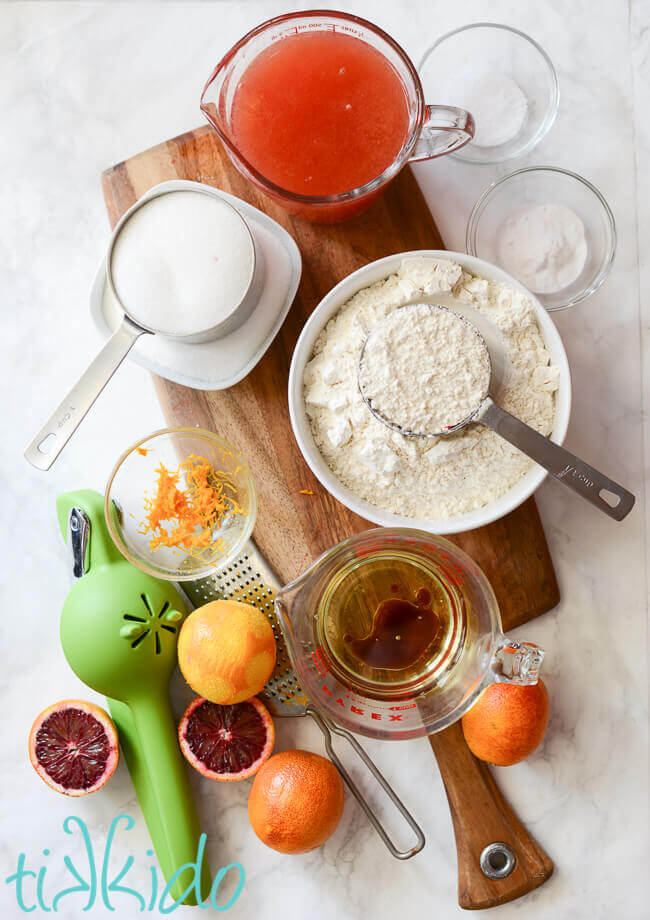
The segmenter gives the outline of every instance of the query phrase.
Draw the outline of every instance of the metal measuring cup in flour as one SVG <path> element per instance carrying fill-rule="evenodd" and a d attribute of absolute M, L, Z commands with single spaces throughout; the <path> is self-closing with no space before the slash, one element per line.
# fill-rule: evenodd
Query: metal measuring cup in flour
<path fill-rule="evenodd" d="M 612 518 L 622 520 L 632 509 L 635 499 L 631 493 L 502 408 L 495 402 L 507 367 L 507 360 L 498 332 L 483 316 L 468 305 L 453 302 L 453 307 L 441 302 L 447 298 L 419 298 L 401 306 L 376 323 L 364 341 L 357 367 L 359 390 L 370 411 L 376 419 L 406 437 L 430 438 L 447 436 L 473 423 L 481 424 L 491 429 L 544 468 L 552 475 Z M 471 360 L 466 361 L 464 353 L 438 354 L 439 360 L 447 362 L 454 376 L 452 380 L 425 374 L 420 377 L 421 387 L 406 389 L 404 376 L 413 357 L 413 350 L 409 354 L 406 328 L 420 335 L 419 346 L 425 341 L 427 327 L 432 331 L 442 330 L 448 350 L 461 348 L 471 352 Z M 417 377 L 419 368 L 414 367 L 412 379 Z M 424 363 L 429 358 L 419 355 Z"/>
<path fill-rule="evenodd" d="M 25 457 L 35 468 L 49 470 L 101 392 L 140 336 L 150 334 L 188 343 L 206 342 L 229 334 L 247 319 L 260 296 L 263 270 L 259 253 L 245 219 L 230 204 L 199 188 L 190 190 L 168 189 L 163 187 L 144 196 L 126 212 L 116 226 L 111 237 L 106 258 L 106 283 L 123 314 L 120 324 L 94 360 L 26 450 Z M 188 251 L 186 235 L 196 230 L 188 213 L 176 223 L 168 212 L 171 196 L 181 196 L 184 204 L 189 202 L 188 196 L 198 196 L 201 209 L 208 207 L 215 220 L 225 220 L 229 247 L 236 246 L 243 268 L 234 283 L 223 285 L 221 290 L 215 290 L 215 312 L 211 317 L 205 307 L 196 310 L 193 318 L 180 292 L 178 302 L 170 301 L 156 315 L 156 303 L 143 303 L 148 297 L 143 285 L 133 282 L 133 277 L 122 266 L 135 256 L 131 244 L 135 229 L 140 227 L 139 253 L 147 256 L 147 234 L 160 225 L 160 219 L 168 221 L 164 248 L 155 251 L 165 252 L 160 264 L 161 284 L 165 283 L 165 274 L 174 275 L 165 261 L 172 260 L 177 252 Z M 138 214 L 138 222 L 132 220 Z M 218 303 L 219 295 L 224 302 Z"/>

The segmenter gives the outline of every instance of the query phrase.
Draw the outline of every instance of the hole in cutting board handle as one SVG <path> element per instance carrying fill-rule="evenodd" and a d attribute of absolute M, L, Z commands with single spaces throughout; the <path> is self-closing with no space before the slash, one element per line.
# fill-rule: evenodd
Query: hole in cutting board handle
<path fill-rule="evenodd" d="M 479 862 L 482 872 L 487 878 L 495 880 L 499 879 L 503 879 L 510 875 L 514 868 L 516 863 L 516 856 L 514 851 L 508 844 L 501 842 L 495 842 L 485 847 L 481 853 Z"/>

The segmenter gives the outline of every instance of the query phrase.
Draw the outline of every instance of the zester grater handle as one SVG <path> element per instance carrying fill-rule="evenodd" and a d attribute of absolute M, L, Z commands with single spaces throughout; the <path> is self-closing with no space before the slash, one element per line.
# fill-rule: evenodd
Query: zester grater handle
<path fill-rule="evenodd" d="M 343 779 L 388 849 L 395 858 L 405 860 L 415 855 L 424 847 L 425 837 L 420 827 L 385 778 L 357 740 L 349 731 L 341 728 L 322 715 L 308 703 L 306 713 L 316 722 L 324 736 L 326 748 L 329 757 L 339 771 Z M 332 742 L 332 733 L 345 739 L 351 746 L 413 830 L 417 839 L 416 844 L 407 850 L 402 851 L 397 848 L 367 801 L 335 753 Z"/>

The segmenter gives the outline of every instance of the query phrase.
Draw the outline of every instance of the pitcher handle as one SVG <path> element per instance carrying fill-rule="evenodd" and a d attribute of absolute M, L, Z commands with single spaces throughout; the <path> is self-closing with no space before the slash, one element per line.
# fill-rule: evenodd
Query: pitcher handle
<path fill-rule="evenodd" d="M 409 158 L 409 162 L 418 162 L 447 154 L 462 148 L 475 136 L 475 125 L 473 117 L 468 111 L 457 107 L 442 105 L 427 105 L 424 122 L 418 139 Z"/>
<path fill-rule="evenodd" d="M 305 711 L 316 722 L 324 736 L 327 753 L 369 820 L 393 856 L 398 859 L 405 860 L 410 858 L 420 851 L 425 843 L 425 837 L 420 827 L 377 767 L 353 735 L 348 731 L 339 727 L 308 704 Z M 331 733 L 343 738 L 349 743 L 416 834 L 417 844 L 405 851 L 398 850 L 379 820 L 334 751 L 332 743 Z"/>
<path fill-rule="evenodd" d="M 523 685 L 533 685 L 538 682 L 540 670 L 545 654 L 544 650 L 533 643 L 517 642 L 504 639 L 503 643 L 498 646 L 494 652 L 491 664 L 492 677 L 494 682 L 502 682 Z"/>

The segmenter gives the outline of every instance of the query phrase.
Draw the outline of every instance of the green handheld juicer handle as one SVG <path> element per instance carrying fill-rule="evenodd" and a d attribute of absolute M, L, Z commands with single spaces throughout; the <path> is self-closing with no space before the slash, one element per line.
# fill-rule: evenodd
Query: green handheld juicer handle
<path fill-rule="evenodd" d="M 171 584 L 145 574 L 125 560 L 114 545 L 105 525 L 103 496 L 88 489 L 61 495 L 56 503 L 60 528 L 72 551 L 76 581 L 66 599 L 61 618 L 61 643 L 68 663 L 83 682 L 108 698 L 109 709 L 117 727 L 123 752 L 152 840 L 161 869 L 167 883 L 182 865 L 195 865 L 201 831 L 184 758 L 180 750 L 169 697 L 169 681 L 175 668 L 178 630 L 187 611 L 183 599 Z M 187 869 L 170 887 L 171 898 L 179 900 L 191 886 L 194 875 Z M 203 861 L 194 891 L 204 899 L 209 896 L 211 878 L 207 864 Z M 182 903 L 198 903 L 191 892 Z"/>
<path fill-rule="evenodd" d="M 108 699 L 109 709 L 118 729 L 122 749 L 164 878 L 168 882 L 180 866 L 196 862 L 199 837 L 201 832 L 184 761 L 178 754 L 178 741 L 171 708 L 166 701 L 150 699 L 150 704 L 141 702 L 134 708 L 117 700 Z M 191 884 L 191 875 L 189 871 L 176 881 L 170 890 L 171 898 L 178 899 Z M 210 878 L 204 861 L 200 886 L 203 898 L 209 896 Z M 185 899 L 184 904 L 193 904 L 197 901 L 193 897 Z"/>

